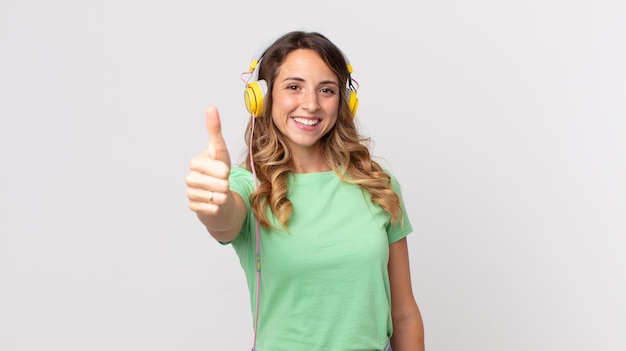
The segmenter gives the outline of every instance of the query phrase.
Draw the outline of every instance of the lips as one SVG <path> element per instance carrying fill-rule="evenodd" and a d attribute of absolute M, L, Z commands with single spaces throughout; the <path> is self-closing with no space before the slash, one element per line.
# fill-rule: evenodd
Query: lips
<path fill-rule="evenodd" d="M 306 126 L 314 126 L 318 124 L 321 120 L 322 119 L 314 118 L 310 118 L 296 117 L 291 118 L 297 123 Z"/>

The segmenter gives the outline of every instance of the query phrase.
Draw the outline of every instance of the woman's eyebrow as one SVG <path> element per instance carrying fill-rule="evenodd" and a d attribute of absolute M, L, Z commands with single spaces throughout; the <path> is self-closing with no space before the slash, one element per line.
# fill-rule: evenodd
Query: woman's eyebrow
<path fill-rule="evenodd" d="M 300 77 L 287 77 L 282 81 L 294 81 L 303 82 L 306 80 Z M 320 82 L 319 81 L 318 85 L 322 85 L 331 84 L 338 86 L 340 85 L 335 81 L 333 80 L 325 80 Z"/>

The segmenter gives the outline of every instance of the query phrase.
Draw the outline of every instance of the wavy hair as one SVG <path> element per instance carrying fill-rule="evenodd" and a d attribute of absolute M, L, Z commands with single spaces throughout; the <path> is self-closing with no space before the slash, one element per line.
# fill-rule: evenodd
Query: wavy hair
<path fill-rule="evenodd" d="M 287 195 L 288 176 L 294 170 L 291 161 L 292 157 L 284 136 L 274 124 L 271 117 L 272 105 L 272 91 L 278 70 L 288 54 L 296 49 L 307 49 L 315 51 L 337 76 L 339 82 L 346 82 L 347 88 L 352 81 L 343 52 L 322 34 L 314 32 L 293 31 L 283 35 L 264 51 L 260 63 L 258 77 L 265 80 L 268 86 L 263 113 L 252 122 L 252 117 L 246 128 L 246 145 L 252 149 L 241 166 L 252 172 L 251 153 L 260 185 L 251 195 L 250 201 L 253 212 L 263 226 L 272 227 L 267 211 L 268 207 L 284 229 L 288 230 L 288 222 L 294 208 Z M 392 222 L 403 221 L 399 195 L 391 187 L 391 178 L 371 156 L 368 146 L 371 140 L 360 135 L 355 124 L 348 105 L 347 89 L 343 89 L 340 95 L 338 118 L 334 127 L 321 138 L 321 149 L 324 160 L 342 180 L 359 186 L 370 193 L 372 202 L 382 207 L 390 216 Z M 251 141 L 251 133 L 253 126 L 255 131 Z"/>

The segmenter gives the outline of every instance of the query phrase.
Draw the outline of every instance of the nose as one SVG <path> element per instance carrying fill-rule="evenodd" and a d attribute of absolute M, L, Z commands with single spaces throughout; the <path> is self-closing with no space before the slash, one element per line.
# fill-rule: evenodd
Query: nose
<path fill-rule="evenodd" d="M 301 105 L 303 109 L 309 112 L 314 112 L 318 110 L 320 106 L 317 91 L 314 89 L 306 91 L 302 94 L 302 98 Z"/>

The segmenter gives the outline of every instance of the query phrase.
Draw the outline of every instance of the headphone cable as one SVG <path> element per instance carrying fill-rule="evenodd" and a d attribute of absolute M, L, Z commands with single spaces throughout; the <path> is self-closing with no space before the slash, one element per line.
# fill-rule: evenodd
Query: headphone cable
<path fill-rule="evenodd" d="M 260 240 L 259 225 L 259 221 L 255 216 L 255 230 L 256 234 L 255 243 L 255 258 L 256 280 L 256 297 L 255 306 L 254 329 L 254 333 L 253 346 L 252 351 L 256 351 L 256 342 L 258 327 L 259 306 L 260 286 L 260 273 L 261 269 L 260 254 Z M 251 127 L 249 147 L 250 163 L 254 180 L 255 190 L 258 188 L 258 179 L 256 175 L 256 172 L 253 159 L 252 146 L 253 139 L 255 126 L 255 117 L 251 114 L 252 123 Z"/>

